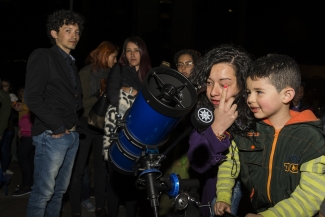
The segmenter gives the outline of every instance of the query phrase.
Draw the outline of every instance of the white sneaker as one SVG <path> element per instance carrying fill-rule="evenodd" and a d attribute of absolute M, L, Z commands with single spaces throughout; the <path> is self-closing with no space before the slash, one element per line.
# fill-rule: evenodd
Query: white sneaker
<path fill-rule="evenodd" d="M 6 174 L 12 175 L 13 173 L 14 175 L 14 172 L 10 170 L 6 170 Z"/>

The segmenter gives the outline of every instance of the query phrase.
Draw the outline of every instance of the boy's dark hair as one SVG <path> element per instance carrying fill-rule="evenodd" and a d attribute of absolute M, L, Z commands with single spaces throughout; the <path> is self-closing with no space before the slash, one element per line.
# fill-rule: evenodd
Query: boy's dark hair
<path fill-rule="evenodd" d="M 238 117 L 233 125 L 231 126 L 229 131 L 232 133 L 242 133 L 248 131 L 248 129 L 253 128 L 254 122 L 254 118 L 249 108 L 246 103 L 246 83 L 247 73 L 250 66 L 252 62 L 252 57 L 242 48 L 238 46 L 231 44 L 223 44 L 211 50 L 205 55 L 195 67 L 189 78 L 189 79 L 193 84 L 202 86 L 206 84 L 213 66 L 220 63 L 225 63 L 233 67 L 235 72 L 236 79 L 239 92 L 235 98 L 235 102 L 237 105 Z M 197 108 L 206 107 L 213 111 L 214 109 L 208 98 L 207 98 L 205 94 L 200 94 L 198 98 Z"/>
<path fill-rule="evenodd" d="M 252 80 L 256 80 L 262 78 L 267 78 L 270 82 L 277 90 L 279 92 L 288 86 L 293 88 L 296 92 L 301 84 L 301 75 L 299 67 L 296 61 L 290 57 L 286 55 L 278 54 L 268 54 L 268 55 L 257 59 L 252 65 L 249 71 L 248 75 Z"/>
<path fill-rule="evenodd" d="M 198 64 L 198 63 L 201 58 L 201 53 L 198 51 L 191 49 L 185 49 L 181 50 L 176 53 L 175 52 L 174 59 L 174 64 L 176 65 L 178 62 L 179 57 L 182 55 L 187 54 L 191 56 L 193 60 L 194 65 Z"/>
<path fill-rule="evenodd" d="M 305 89 L 306 87 L 306 83 L 303 81 L 302 80 L 300 86 L 304 87 Z"/>
<path fill-rule="evenodd" d="M 82 16 L 72 11 L 66 10 L 60 10 L 55 12 L 50 15 L 49 16 L 47 20 L 47 26 L 46 24 L 47 30 L 47 34 L 50 39 L 51 43 L 54 44 L 56 43 L 54 38 L 51 35 L 51 31 L 53 30 L 57 32 L 59 32 L 60 26 L 61 28 L 64 24 L 67 25 L 73 25 L 78 24 L 80 33 L 80 36 L 83 30 L 83 28 L 84 20 Z"/>

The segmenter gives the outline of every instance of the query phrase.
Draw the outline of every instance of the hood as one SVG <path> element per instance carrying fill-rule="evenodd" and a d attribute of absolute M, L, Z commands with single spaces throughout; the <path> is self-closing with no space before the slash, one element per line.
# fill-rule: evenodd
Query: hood
<path fill-rule="evenodd" d="M 312 111 L 310 110 L 305 110 L 301 112 L 290 110 L 290 114 L 292 118 L 285 124 L 285 126 L 299 123 L 303 123 L 310 124 L 322 129 L 322 121 L 316 117 Z M 272 123 L 267 119 L 266 119 L 262 121 L 267 124 L 272 126 Z"/>

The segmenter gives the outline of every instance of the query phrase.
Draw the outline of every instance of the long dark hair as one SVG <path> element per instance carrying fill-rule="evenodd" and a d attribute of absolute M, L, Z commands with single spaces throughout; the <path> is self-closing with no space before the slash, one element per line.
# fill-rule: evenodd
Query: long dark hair
<path fill-rule="evenodd" d="M 126 47 L 129 42 L 131 42 L 137 45 L 140 51 L 140 63 L 138 72 L 139 78 L 142 82 L 149 71 L 151 68 L 151 64 L 146 44 L 144 42 L 140 37 L 135 36 L 133 37 L 127 38 L 124 42 L 122 53 L 118 62 L 120 64 L 124 66 L 129 64 L 127 59 L 126 56 Z"/>
<path fill-rule="evenodd" d="M 189 78 L 193 84 L 201 85 L 206 85 L 207 80 L 210 75 L 211 70 L 214 65 L 220 63 L 226 63 L 230 65 L 234 68 L 237 84 L 239 92 L 235 97 L 235 102 L 237 105 L 238 117 L 233 125 L 230 127 L 229 132 L 232 133 L 242 133 L 247 131 L 253 127 L 254 117 L 246 103 L 246 83 L 247 73 L 252 62 L 252 58 L 245 50 L 240 47 L 230 44 L 223 44 L 209 51 L 201 60 L 194 69 Z M 204 92 L 198 96 L 197 108 L 206 107 L 214 111 L 213 105 L 212 105 Z"/>

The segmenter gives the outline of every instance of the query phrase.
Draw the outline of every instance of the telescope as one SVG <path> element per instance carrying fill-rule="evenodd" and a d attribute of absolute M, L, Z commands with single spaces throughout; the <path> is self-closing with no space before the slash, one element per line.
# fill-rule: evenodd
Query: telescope
<path fill-rule="evenodd" d="M 162 177 L 162 173 L 159 169 L 163 161 L 168 153 L 178 142 L 192 131 L 194 127 L 190 126 L 182 133 L 164 153 L 159 153 L 159 148 L 168 141 L 170 133 L 186 114 L 190 112 L 196 103 L 200 86 L 195 86 L 182 74 L 172 69 L 165 67 L 157 67 L 150 70 L 144 80 L 143 88 L 138 93 L 131 107 L 126 111 L 124 115 L 117 114 L 116 128 L 111 131 L 111 145 L 109 146 L 108 155 L 109 160 L 116 170 L 123 174 L 138 176 L 136 186 L 140 189 L 146 189 L 148 198 L 154 210 L 155 216 L 158 217 L 159 196 L 162 192 L 167 193 L 170 197 L 175 198 L 174 203 L 177 210 L 184 210 L 201 206 L 200 205 L 194 191 L 200 186 L 198 180 L 194 179 L 183 180 L 176 174 L 172 174 L 168 177 Z M 210 110 L 202 111 L 196 111 L 193 120 L 198 120 L 202 116 L 202 124 L 207 126 L 211 124 L 213 119 L 213 114 Z M 199 216 L 197 209 L 194 209 L 185 216 Z"/>

